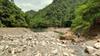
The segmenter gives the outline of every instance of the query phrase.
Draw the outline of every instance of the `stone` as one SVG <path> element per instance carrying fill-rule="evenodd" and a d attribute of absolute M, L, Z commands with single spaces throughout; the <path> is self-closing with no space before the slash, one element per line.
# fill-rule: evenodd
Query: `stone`
<path fill-rule="evenodd" d="M 71 56 L 75 56 L 77 55 L 71 54 L 69 55 Z"/>
<path fill-rule="evenodd" d="M 86 46 L 85 52 L 89 54 L 91 54 L 95 52 L 97 50 L 95 48 L 90 46 Z"/>
<path fill-rule="evenodd" d="M 54 54 L 55 54 L 59 51 L 56 49 L 51 52 Z"/>
<path fill-rule="evenodd" d="M 41 41 L 41 43 L 44 47 L 47 43 L 45 41 Z"/>
<path fill-rule="evenodd" d="M 100 39 L 97 39 L 97 42 L 100 42 Z"/>
<path fill-rule="evenodd" d="M 69 55 L 66 51 L 65 53 L 64 51 L 63 56 L 69 56 Z"/>
<path fill-rule="evenodd" d="M 100 56 L 100 50 L 98 50 L 91 55 L 93 56 Z"/>
<path fill-rule="evenodd" d="M 95 43 L 94 46 L 95 48 L 100 49 L 100 43 Z"/>
<path fill-rule="evenodd" d="M 4 46 L 0 46 L 0 50 L 3 50 L 4 48 Z"/>
<path fill-rule="evenodd" d="M 71 53 L 74 53 L 76 51 L 74 49 L 70 48 L 69 47 L 67 51 Z"/>
<path fill-rule="evenodd" d="M 43 55 L 39 52 L 34 56 L 41 56 Z"/>

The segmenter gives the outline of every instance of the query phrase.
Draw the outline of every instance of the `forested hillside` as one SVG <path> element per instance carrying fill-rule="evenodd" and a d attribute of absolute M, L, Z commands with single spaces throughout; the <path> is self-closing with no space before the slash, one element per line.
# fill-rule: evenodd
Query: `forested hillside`
<path fill-rule="evenodd" d="M 14 3 L 14 2 L 7 0 L 0 0 L 0 26 L 3 27 L 29 27 L 33 28 L 42 27 L 64 27 L 68 26 L 67 27 L 71 26 L 72 20 L 73 18 L 74 20 L 75 16 L 74 11 L 77 6 L 85 2 L 85 0 L 54 0 L 52 4 L 51 4 L 45 8 L 37 12 L 36 12 L 32 10 L 28 11 L 24 13 L 25 12 L 21 11 L 21 9 L 17 7 Z"/>
<path fill-rule="evenodd" d="M 33 27 L 61 27 L 70 26 L 71 25 L 71 21 L 74 17 L 74 10 L 76 6 L 85 2 L 85 0 L 54 0 L 52 4 L 51 4 L 45 8 L 41 10 L 38 12 L 37 13 L 32 19 L 31 22 L 32 20 L 33 24 L 32 23 Z"/>

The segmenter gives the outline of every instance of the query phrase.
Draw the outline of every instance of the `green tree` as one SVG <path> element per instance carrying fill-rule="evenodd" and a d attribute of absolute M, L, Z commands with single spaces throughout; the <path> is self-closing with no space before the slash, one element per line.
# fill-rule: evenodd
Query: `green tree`
<path fill-rule="evenodd" d="M 18 8 L 15 4 L 8 0 L 0 0 L 0 19 L 1 23 L 7 27 L 19 27 L 24 26 L 22 27 L 27 27 L 27 24 L 25 18 L 24 12 L 22 12 L 20 8 Z"/>
<path fill-rule="evenodd" d="M 74 19 L 74 13 L 73 13 L 76 6 L 83 3 L 84 2 L 86 1 L 84 0 L 54 0 L 52 4 L 51 4 L 45 8 L 36 13 L 37 14 L 33 17 L 32 21 L 36 20 L 38 17 L 43 20 L 47 21 L 48 23 L 47 27 L 48 26 L 57 27 L 65 27 L 67 23 L 65 22 L 72 21 L 70 20 Z M 33 21 L 33 23 L 34 23 L 34 22 Z M 46 24 L 46 23 L 45 22 L 45 24 Z M 71 24 L 70 23 L 70 25 L 71 25 Z M 34 25 L 33 24 L 33 26 L 34 26 Z"/>
<path fill-rule="evenodd" d="M 88 0 L 83 4 L 78 6 L 75 10 L 75 19 L 73 21 L 72 26 L 72 30 L 75 32 L 79 32 L 84 33 L 88 32 L 90 28 L 93 24 L 95 19 L 97 19 L 95 18 L 100 16 L 100 0 Z"/>

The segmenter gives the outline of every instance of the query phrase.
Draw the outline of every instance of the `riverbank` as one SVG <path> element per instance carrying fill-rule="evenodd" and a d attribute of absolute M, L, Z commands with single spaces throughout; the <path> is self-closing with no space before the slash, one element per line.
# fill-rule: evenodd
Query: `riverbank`
<path fill-rule="evenodd" d="M 41 32 L 34 32 L 29 29 L 23 28 L 0 28 L 0 56 L 93 56 L 100 55 L 100 40 L 99 38 L 90 40 L 86 40 L 83 38 L 76 38 L 76 40 L 78 40 L 82 39 L 84 41 L 73 42 L 70 38 L 69 40 L 65 39 L 66 40 L 62 40 L 58 39 L 62 36 L 61 35 L 59 32 L 65 32 L 63 33 L 70 32 L 70 29 L 69 28 L 52 29 L 53 28 L 49 29 L 47 30 L 49 31 Z M 96 36 L 99 37 L 99 36 L 100 35 Z"/>

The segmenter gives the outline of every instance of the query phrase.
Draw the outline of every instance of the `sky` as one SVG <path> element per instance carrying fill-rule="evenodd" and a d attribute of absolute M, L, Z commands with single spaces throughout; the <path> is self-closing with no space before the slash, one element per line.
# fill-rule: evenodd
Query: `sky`
<path fill-rule="evenodd" d="M 37 11 L 45 7 L 53 2 L 53 0 L 14 0 L 15 4 L 24 11 L 32 10 Z"/>

